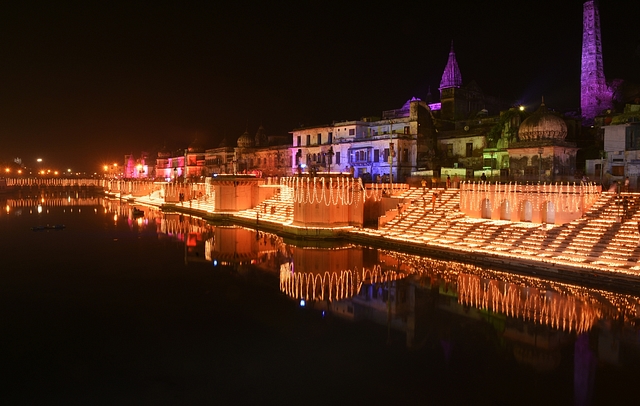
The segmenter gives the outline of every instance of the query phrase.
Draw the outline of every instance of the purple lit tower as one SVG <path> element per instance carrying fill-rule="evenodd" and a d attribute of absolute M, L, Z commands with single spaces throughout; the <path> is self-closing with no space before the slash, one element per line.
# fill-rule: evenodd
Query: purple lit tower
<path fill-rule="evenodd" d="M 583 35 L 581 69 L 581 111 L 583 119 L 588 123 L 593 122 L 594 117 L 601 114 L 605 110 L 611 108 L 612 104 L 612 91 L 607 85 L 604 77 L 602 51 L 599 13 L 596 0 L 591 0 L 584 3 L 583 8 Z"/>
<path fill-rule="evenodd" d="M 441 114 L 443 119 L 454 119 L 465 107 L 465 103 L 460 97 L 461 93 L 460 90 L 462 83 L 461 73 L 456 59 L 452 40 L 448 60 L 444 70 L 440 84 Z M 459 100 L 455 100 L 457 95 Z"/>
<path fill-rule="evenodd" d="M 461 87 L 462 83 L 461 73 L 458 66 L 452 40 L 448 60 L 445 69 L 443 73 L 440 85 L 440 90 L 447 88 L 457 88 Z"/>

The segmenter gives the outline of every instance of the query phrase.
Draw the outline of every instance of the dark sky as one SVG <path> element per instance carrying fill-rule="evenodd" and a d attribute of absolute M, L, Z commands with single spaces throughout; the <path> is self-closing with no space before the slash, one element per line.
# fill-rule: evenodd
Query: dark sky
<path fill-rule="evenodd" d="M 383 5 L 370 2 L 355 6 L 322 2 L 301 2 L 285 7 L 272 2 L 257 3 L 243 2 L 174 3 L 158 2 L 61 2 L 3 4 L 0 9 L 0 161 L 20 157 L 29 166 L 40 156 L 52 167 L 94 172 L 107 162 L 122 162 L 124 154 L 187 146 L 197 137 L 207 147 L 217 147 L 224 136 L 232 143 L 248 128 L 253 136 L 261 122 L 269 135 L 284 135 L 300 125 L 316 125 L 344 119 L 356 119 L 400 107 L 410 96 L 425 98 L 429 87 L 435 97 L 452 39 L 465 85 L 474 79 L 485 92 L 512 102 L 536 105 L 544 94 L 546 105 L 560 109 L 579 108 L 579 82 L 582 29 L 582 1 L 547 1 L 499 3 L 451 1 L 443 2 L 388 2 Z M 633 2 L 613 0 L 600 3 L 605 74 L 608 79 L 619 77 L 640 84 L 640 27 L 637 19 L 640 7 Z"/>

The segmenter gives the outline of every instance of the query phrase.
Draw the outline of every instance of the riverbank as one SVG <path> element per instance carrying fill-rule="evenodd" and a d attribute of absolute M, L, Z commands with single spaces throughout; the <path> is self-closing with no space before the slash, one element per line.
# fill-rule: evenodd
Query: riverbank
<path fill-rule="evenodd" d="M 600 198 L 583 217 L 565 225 L 548 225 L 485 219 L 468 218 L 458 210 L 458 189 L 442 191 L 442 197 L 433 208 L 412 197 L 416 190 L 409 189 L 396 198 L 406 202 L 402 214 L 395 213 L 394 219 L 377 229 L 353 227 L 329 228 L 296 227 L 292 218 L 292 203 L 269 199 L 256 208 L 232 213 L 219 213 L 214 211 L 212 205 L 203 200 L 194 200 L 167 205 L 157 196 L 150 195 L 130 200 L 135 204 L 148 205 L 199 217 L 217 224 L 227 223 L 273 233 L 290 239 L 335 239 L 378 248 L 469 263 L 506 270 L 524 275 L 546 278 L 564 282 L 604 288 L 622 293 L 640 294 L 640 271 L 637 223 L 640 219 L 640 212 L 620 220 L 616 207 L 611 203 L 616 195 L 603 193 Z"/>

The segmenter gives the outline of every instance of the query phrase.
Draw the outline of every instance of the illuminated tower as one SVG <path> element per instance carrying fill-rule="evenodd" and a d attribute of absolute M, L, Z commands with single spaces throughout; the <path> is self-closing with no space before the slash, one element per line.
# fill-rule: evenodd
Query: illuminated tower
<path fill-rule="evenodd" d="M 612 93 L 606 84 L 604 76 L 599 13 L 596 0 L 585 1 L 583 8 L 583 35 L 581 69 L 581 111 L 583 119 L 588 123 L 593 121 L 594 117 L 600 114 L 605 110 L 611 107 Z"/>
<path fill-rule="evenodd" d="M 461 110 L 466 106 L 461 105 L 457 105 L 461 103 L 461 93 L 462 80 L 460 72 L 453 47 L 453 40 L 452 42 L 447 63 L 443 73 L 440 85 L 441 115 L 443 119 L 453 119 L 459 115 Z"/>
<path fill-rule="evenodd" d="M 451 47 L 447 64 L 443 73 L 440 85 L 440 90 L 453 87 L 458 88 L 462 86 L 462 80 L 460 70 L 458 66 L 455 54 L 453 47 L 453 40 L 451 43 Z"/>

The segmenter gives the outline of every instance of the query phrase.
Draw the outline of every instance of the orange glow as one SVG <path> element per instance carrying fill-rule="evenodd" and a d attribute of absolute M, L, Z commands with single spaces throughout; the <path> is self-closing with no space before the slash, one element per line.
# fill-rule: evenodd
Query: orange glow
<path fill-rule="evenodd" d="M 9 173 L 10 172 L 10 168 L 6 168 L 5 171 L 5 172 Z"/>

